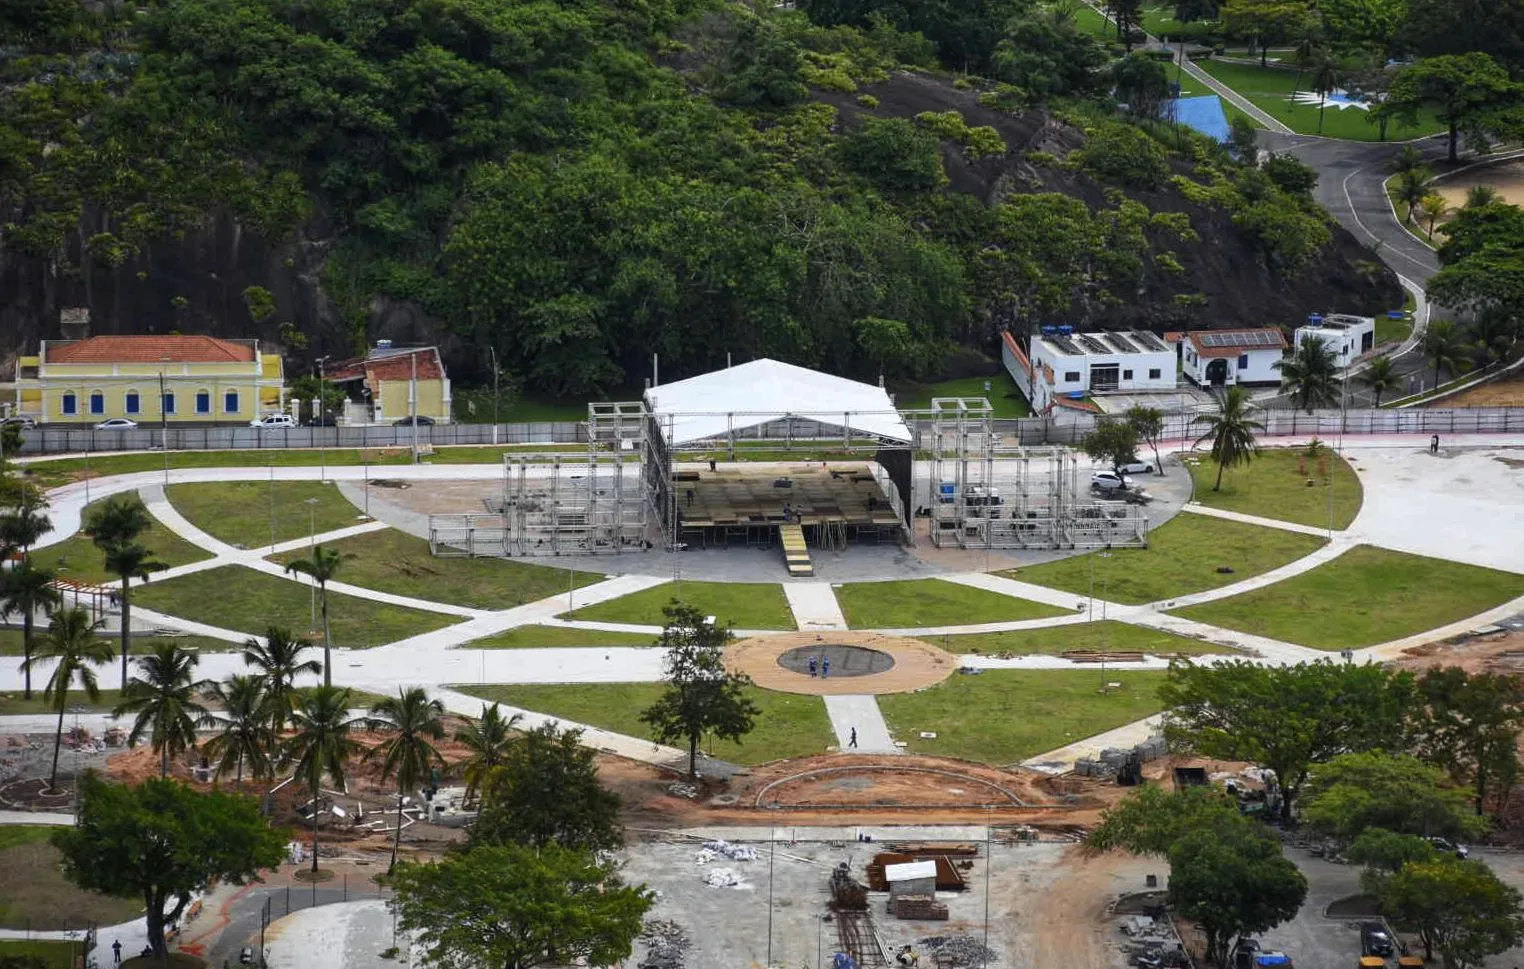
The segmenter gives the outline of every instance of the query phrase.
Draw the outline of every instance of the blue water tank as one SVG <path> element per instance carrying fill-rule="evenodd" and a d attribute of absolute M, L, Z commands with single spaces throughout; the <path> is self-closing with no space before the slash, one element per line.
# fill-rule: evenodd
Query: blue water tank
<path fill-rule="evenodd" d="M 1394 310 L 1392 311 L 1388 311 L 1386 315 L 1389 319 L 1398 320 L 1406 318 L 1406 312 L 1402 310 Z"/>
<path fill-rule="evenodd" d="M 1083 391 L 1076 391 L 1074 392 L 1069 392 L 1067 396 L 1073 400 L 1083 400 L 1085 395 Z"/>
<path fill-rule="evenodd" d="M 1060 325 L 1058 328 L 1059 332 L 1063 334 L 1072 334 L 1075 328 L 1071 325 Z"/>
<path fill-rule="evenodd" d="M 1051 334 L 1056 333 L 1058 328 L 1052 325 L 1046 325 L 1041 327 L 1041 332 L 1045 334 Z"/>
<path fill-rule="evenodd" d="M 1324 318 L 1321 314 L 1314 313 L 1308 315 L 1308 323 L 1315 326 L 1321 323 Z"/>

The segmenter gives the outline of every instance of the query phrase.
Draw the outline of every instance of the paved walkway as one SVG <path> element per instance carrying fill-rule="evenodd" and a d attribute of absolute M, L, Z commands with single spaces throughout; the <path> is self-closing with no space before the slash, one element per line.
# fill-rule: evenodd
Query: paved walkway
<path fill-rule="evenodd" d="M 839 630 L 847 628 L 847 621 L 840 608 L 830 582 L 786 582 L 782 587 L 786 598 L 800 630 Z"/>
<path fill-rule="evenodd" d="M 894 745 L 893 739 L 874 696 L 870 695 L 828 695 L 823 698 L 837 741 L 838 749 L 844 752 L 852 750 L 862 754 L 896 754 L 902 751 Z M 850 745 L 854 728 L 857 741 L 855 749 Z"/>
<path fill-rule="evenodd" d="M 1324 538 L 1329 536 L 1330 529 L 1245 514 L 1211 507 L 1195 502 L 1190 502 L 1183 506 L 1182 510 L 1193 514 L 1288 531 Z"/>

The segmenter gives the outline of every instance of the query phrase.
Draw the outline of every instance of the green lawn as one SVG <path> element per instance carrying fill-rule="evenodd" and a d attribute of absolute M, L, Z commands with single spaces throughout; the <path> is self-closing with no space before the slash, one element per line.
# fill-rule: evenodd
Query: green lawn
<path fill-rule="evenodd" d="M 796 629 L 797 625 L 780 585 L 774 584 L 683 581 L 665 584 L 564 614 L 559 618 L 662 626 L 665 621 L 662 611 L 673 599 L 677 599 L 706 615 L 714 615 L 718 623 L 745 629 Z"/>
<path fill-rule="evenodd" d="M 33 560 L 40 565 L 58 570 L 62 578 L 89 584 L 102 584 L 120 581 L 105 570 L 103 553 L 95 546 L 89 537 L 80 532 L 63 542 L 32 552 Z M 154 558 L 172 567 L 204 560 L 212 557 L 210 553 L 183 539 L 150 516 L 150 525 L 139 537 L 138 542 L 154 552 Z M 92 509 L 98 507 L 102 502 L 94 502 L 85 508 L 85 521 Z"/>
<path fill-rule="evenodd" d="M 46 683 L 46 677 L 34 677 L 33 683 L 34 691 L 32 700 L 23 700 L 23 691 L 19 689 L 11 692 L 0 692 L 0 715 L 27 714 L 56 714 L 56 707 L 42 699 L 42 690 Z M 119 690 L 101 688 L 98 701 L 91 702 L 83 691 L 74 685 L 67 695 L 65 724 L 66 730 L 69 724 L 67 711 L 77 706 L 84 708 L 84 712 L 110 712 L 119 701 Z M 113 663 L 97 667 L 97 676 L 99 684 L 120 683 L 120 662 L 117 658 Z M 134 640 L 133 656 L 141 655 Z"/>
<path fill-rule="evenodd" d="M 6 940 L 0 940 L 0 957 L 12 957 L 17 958 L 28 956 L 41 959 L 46 969 L 73 969 L 73 957 L 78 946 L 74 943 L 64 942 Z"/>
<path fill-rule="evenodd" d="M 1363 490 L 1358 477 L 1345 460 L 1331 449 L 1326 452 L 1332 486 L 1324 486 L 1316 462 L 1306 462 L 1300 448 L 1275 448 L 1264 450 L 1248 464 L 1227 470 L 1223 475 L 1221 491 L 1213 490 L 1218 466 L 1205 451 L 1194 452 L 1185 457 L 1194 479 L 1194 501 L 1213 508 L 1322 528 L 1330 525 L 1330 508 L 1333 529 L 1346 529 L 1357 515 L 1363 499 Z M 1317 480 L 1313 486 L 1308 486 L 1309 477 Z"/>
<path fill-rule="evenodd" d="M 239 566 L 225 566 L 177 578 L 148 584 L 134 592 L 134 604 L 183 618 L 253 634 L 262 634 L 270 623 L 284 626 L 300 637 L 311 628 L 308 588 L 299 583 Z M 461 621 L 453 617 L 405 608 L 329 592 L 330 618 L 335 646 L 368 647 L 388 643 Z"/>
<path fill-rule="evenodd" d="M 69 928 L 82 929 L 92 920 L 108 927 L 132 919 L 143 911 L 141 900 L 116 898 L 80 890 L 65 879 L 60 867 L 60 854 L 48 843 L 52 828 L 44 826 L 7 827 L 0 834 L 0 927 L 11 929 L 56 930 Z"/>
<path fill-rule="evenodd" d="M 661 683 L 605 683 L 601 684 L 559 684 L 508 686 L 458 686 L 458 691 L 640 738 L 651 738 L 650 728 L 639 720 L 640 713 L 654 703 L 665 688 Z M 746 694 L 761 709 L 753 731 L 739 743 L 716 740 L 701 744 L 701 749 L 720 759 L 749 766 L 783 758 L 822 753 L 836 741 L 821 697 L 776 692 L 750 687 Z"/>
<path fill-rule="evenodd" d="M 1178 616 L 1325 650 L 1356 648 L 1387 642 L 1470 617 L 1524 594 L 1524 575 L 1360 545 L 1324 565 L 1283 582 L 1234 597 L 1177 610 Z"/>
<path fill-rule="evenodd" d="M 1115 602 L 1142 604 L 1215 588 L 1275 569 L 1312 553 L 1325 544 L 1324 539 L 1279 529 L 1257 526 L 1185 512 L 1149 532 L 1149 548 L 1112 549 L 1106 558 L 1096 552 L 998 573 L 1018 580 L 1069 591 L 1081 597 L 1088 596 L 1093 566 L 1095 596 Z M 1218 573 L 1220 567 L 1232 568 L 1232 573 Z"/>
<path fill-rule="evenodd" d="M 171 485 L 166 492 L 171 504 L 190 522 L 223 542 L 242 548 L 256 548 L 360 524 L 361 512 L 341 494 L 336 485 L 317 481 L 237 481 L 181 484 Z"/>
<path fill-rule="evenodd" d="M 1411 333 L 1413 325 L 1412 320 L 1407 318 L 1399 319 L 1388 318 L 1384 313 L 1376 317 L 1374 341 L 1378 345 L 1391 342 L 1399 343 L 1407 339 Z"/>
<path fill-rule="evenodd" d="M 385 592 L 470 607 L 494 609 L 508 608 L 559 594 L 564 596 L 573 582 L 578 588 L 604 580 L 603 574 L 579 572 L 499 558 L 438 558 L 431 555 L 427 541 L 394 529 L 370 532 L 331 543 L 327 546 L 353 556 L 341 565 L 340 581 Z M 283 564 L 307 556 L 306 549 L 274 556 L 272 560 Z"/>
<path fill-rule="evenodd" d="M 1135 651 L 1157 656 L 1226 654 L 1236 651 L 1199 640 L 1122 622 L 1097 620 L 1091 623 L 1063 625 L 1049 628 L 990 633 L 919 637 L 925 641 L 955 654 L 1012 655 L 1059 654 L 1071 651 Z"/>
<path fill-rule="evenodd" d="M 908 742 L 910 752 L 957 757 L 1003 765 L 1014 763 L 1154 714 L 1161 708 L 1155 692 L 1166 674 L 1162 671 L 1103 671 L 1097 670 L 995 670 L 976 675 L 957 674 L 937 685 L 912 693 L 881 696 L 877 700 L 895 740 Z M 1102 694 L 1105 682 L 1121 683 L 1119 688 Z M 920 732 L 936 732 L 936 739 L 921 739 Z"/>
<path fill-rule="evenodd" d="M 1081 31 L 1103 42 L 1116 40 L 1116 25 L 1086 3 L 1073 0 L 1058 5 L 1066 9 L 1072 9 L 1076 26 Z"/>
<path fill-rule="evenodd" d="M 1068 610 L 937 579 L 922 579 L 844 584 L 835 588 L 838 603 L 851 628 L 909 628 L 1033 619 L 1071 614 Z"/>
<path fill-rule="evenodd" d="M 986 377 L 972 377 L 949 380 L 927 385 L 917 385 L 895 395 L 896 406 L 902 409 L 930 409 L 933 397 L 983 397 L 988 398 L 994 418 L 1011 419 L 1030 416 L 1030 406 L 1009 374 L 1002 369 L 998 374 Z M 985 383 L 991 386 L 986 392 Z"/>
<path fill-rule="evenodd" d="M 514 628 L 503 633 L 469 642 L 457 648 L 470 649 L 505 649 L 559 647 L 653 646 L 658 638 L 647 634 L 611 632 L 557 626 L 527 625 Z"/>
<path fill-rule="evenodd" d="M 231 651 L 238 648 L 236 644 L 208 637 L 192 636 L 172 636 L 168 637 L 134 636 L 132 641 L 134 652 L 140 648 L 146 653 L 161 643 L 172 642 L 184 648 L 194 648 L 203 653 Z M 0 629 L 0 656 L 21 656 L 23 652 L 23 637 L 21 629 Z M 46 627 L 38 625 L 33 637 L 39 640 L 46 632 Z M 113 634 L 103 634 L 103 638 L 115 642 L 118 638 Z"/>
<path fill-rule="evenodd" d="M 1290 68 L 1234 63 L 1213 59 L 1205 59 L 1194 62 L 1207 72 L 1298 133 L 1319 134 L 1319 107 L 1293 103 L 1289 100 L 1294 91 L 1308 91 L 1310 74 Z M 1368 112 L 1357 108 L 1339 109 L 1330 104 L 1323 114 L 1323 128 L 1321 134 L 1327 137 L 1366 141 L 1380 141 L 1379 127 L 1368 121 Z M 1397 141 L 1415 138 L 1441 131 L 1442 127 L 1430 111 L 1420 114 L 1420 123 L 1415 127 L 1404 126 L 1395 121 L 1388 126 L 1387 141 Z"/>

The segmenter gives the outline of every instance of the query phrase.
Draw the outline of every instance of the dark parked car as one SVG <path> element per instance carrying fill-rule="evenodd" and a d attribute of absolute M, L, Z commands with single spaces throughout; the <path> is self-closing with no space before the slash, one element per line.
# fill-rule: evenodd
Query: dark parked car
<path fill-rule="evenodd" d="M 1395 943 L 1383 922 L 1367 921 L 1360 924 L 1362 955 L 1388 957 L 1395 954 Z"/>
<path fill-rule="evenodd" d="M 432 426 L 436 423 L 431 417 L 420 415 L 416 417 L 417 426 Z M 413 422 L 416 418 L 411 417 L 404 417 L 394 421 L 394 426 L 410 426 Z"/>
<path fill-rule="evenodd" d="M 312 427 L 333 427 L 337 426 L 335 416 L 331 414 L 326 414 L 321 416 L 309 418 L 305 423 L 305 426 Z"/>

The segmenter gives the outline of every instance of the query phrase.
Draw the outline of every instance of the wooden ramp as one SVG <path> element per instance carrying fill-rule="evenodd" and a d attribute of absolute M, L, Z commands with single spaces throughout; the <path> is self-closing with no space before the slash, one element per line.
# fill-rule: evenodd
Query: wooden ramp
<path fill-rule="evenodd" d="M 787 570 L 790 576 L 805 577 L 813 575 L 813 568 L 801 526 L 797 524 L 780 524 L 778 528 L 780 541 L 784 554 Z"/>

